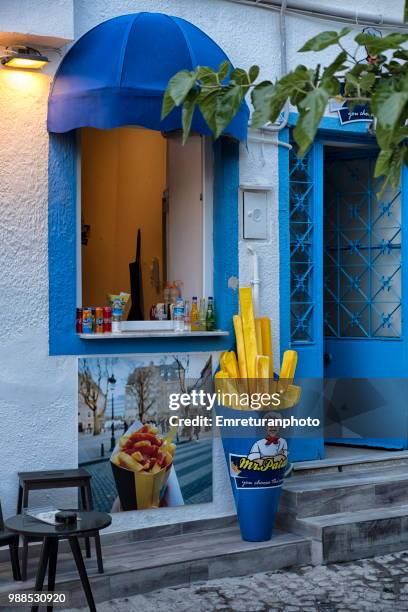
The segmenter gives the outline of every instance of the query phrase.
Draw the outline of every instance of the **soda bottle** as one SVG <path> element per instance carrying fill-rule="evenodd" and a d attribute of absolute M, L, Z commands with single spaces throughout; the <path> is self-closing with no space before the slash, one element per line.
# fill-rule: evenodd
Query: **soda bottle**
<path fill-rule="evenodd" d="M 174 306 L 173 313 L 173 328 L 175 332 L 180 332 L 184 331 L 184 301 L 180 298 L 178 298 Z"/>
<path fill-rule="evenodd" d="M 198 309 L 197 298 L 195 295 L 192 299 L 192 304 L 190 316 L 191 324 L 191 331 L 199 331 L 200 329 L 199 313 Z"/>
<path fill-rule="evenodd" d="M 189 300 L 185 300 L 184 315 L 184 331 L 191 331 L 191 313 Z"/>
<path fill-rule="evenodd" d="M 208 300 L 208 304 L 206 318 L 206 330 L 209 331 L 215 331 L 216 328 L 215 313 L 213 298 L 209 296 Z"/>
<path fill-rule="evenodd" d="M 205 331 L 206 329 L 206 302 L 205 298 L 201 298 L 200 301 L 199 319 L 200 321 L 200 331 Z"/>

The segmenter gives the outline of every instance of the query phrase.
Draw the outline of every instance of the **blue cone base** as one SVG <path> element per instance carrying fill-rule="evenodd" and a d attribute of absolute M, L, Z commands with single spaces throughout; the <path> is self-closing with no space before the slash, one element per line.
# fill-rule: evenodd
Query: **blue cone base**
<path fill-rule="evenodd" d="M 265 428 L 261 427 L 220 427 L 222 442 L 237 512 L 237 516 L 243 541 L 267 541 L 271 539 L 280 498 L 284 471 L 285 469 L 261 471 L 253 473 L 245 469 L 240 469 L 240 460 L 244 461 L 253 445 L 259 440 L 265 437 Z M 217 415 L 221 415 L 225 418 L 247 418 L 251 416 L 257 418 L 265 418 L 265 412 L 249 411 L 239 411 L 220 406 L 216 408 Z M 237 466 L 235 470 L 230 467 Z"/>

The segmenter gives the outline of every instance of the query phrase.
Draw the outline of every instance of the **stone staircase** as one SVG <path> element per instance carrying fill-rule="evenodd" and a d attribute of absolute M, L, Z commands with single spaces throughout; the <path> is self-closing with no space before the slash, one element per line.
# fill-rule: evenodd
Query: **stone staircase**
<path fill-rule="evenodd" d="M 297 464 L 294 475 L 286 481 L 282 495 L 278 520 L 278 527 L 312 539 L 312 558 L 314 564 L 345 561 L 387 553 L 408 548 L 408 461 L 406 456 L 399 458 L 395 455 L 389 454 L 389 461 L 382 459 L 363 462 L 353 461 L 345 465 L 335 465 L 328 462 L 319 462 L 316 466 L 308 464 Z"/>

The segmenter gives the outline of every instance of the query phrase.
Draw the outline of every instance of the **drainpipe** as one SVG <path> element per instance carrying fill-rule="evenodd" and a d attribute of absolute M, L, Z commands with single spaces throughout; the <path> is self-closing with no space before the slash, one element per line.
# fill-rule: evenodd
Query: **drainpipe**
<path fill-rule="evenodd" d="M 253 290 L 253 296 L 254 312 L 255 316 L 258 316 L 259 310 L 259 288 L 260 284 L 259 273 L 259 267 L 258 254 L 252 246 L 247 245 L 248 252 L 252 255 L 253 261 L 253 277 L 250 283 Z"/>
<path fill-rule="evenodd" d="M 376 25 L 386 29 L 395 28 L 407 31 L 407 26 L 402 19 L 387 17 L 379 13 L 375 14 L 351 9 L 339 6 L 326 8 L 312 0 L 229 0 L 229 1 L 250 6 L 254 6 L 275 11 L 281 11 L 284 5 L 287 14 L 291 14 L 299 16 L 311 17 L 317 19 L 345 22 L 359 26 L 365 25 L 370 26 Z"/>

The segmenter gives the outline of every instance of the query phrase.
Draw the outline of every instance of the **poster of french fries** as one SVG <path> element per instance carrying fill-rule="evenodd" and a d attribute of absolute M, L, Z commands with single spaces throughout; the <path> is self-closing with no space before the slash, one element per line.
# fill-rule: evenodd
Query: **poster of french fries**
<path fill-rule="evenodd" d="M 197 353 L 178 355 L 140 355 L 132 357 L 80 358 L 78 366 L 78 431 L 79 465 L 85 467 L 92 476 L 91 482 L 95 508 L 102 511 L 115 512 L 208 502 L 212 501 L 212 429 L 202 425 L 169 427 L 169 394 L 174 393 L 188 393 L 194 390 L 210 391 L 212 387 L 213 363 L 211 353 Z M 186 417 L 197 414 L 197 407 L 184 406 L 183 411 Z"/>

